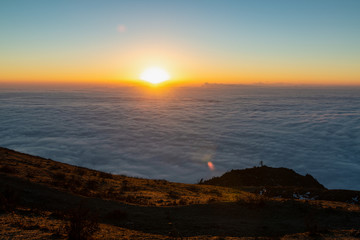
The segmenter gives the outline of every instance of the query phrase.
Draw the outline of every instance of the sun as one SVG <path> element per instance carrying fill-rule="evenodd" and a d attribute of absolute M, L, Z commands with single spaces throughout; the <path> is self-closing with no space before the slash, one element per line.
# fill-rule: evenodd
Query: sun
<path fill-rule="evenodd" d="M 168 80 L 170 79 L 170 75 L 163 69 L 158 67 L 152 67 L 147 69 L 140 75 L 140 79 L 153 84 L 157 84 Z"/>

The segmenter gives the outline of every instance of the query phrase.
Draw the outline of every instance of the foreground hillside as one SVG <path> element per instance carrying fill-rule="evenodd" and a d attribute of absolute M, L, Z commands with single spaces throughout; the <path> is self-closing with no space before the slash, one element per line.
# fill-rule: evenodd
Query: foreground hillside
<path fill-rule="evenodd" d="M 249 192 L 254 187 L 232 188 L 200 184 L 195 185 L 169 182 L 164 180 L 153 180 L 114 175 L 93 170 L 69 165 L 50 160 L 0 148 L 0 239 L 84 239 L 90 239 L 91 235 L 95 239 L 256 239 L 307 239 L 311 237 L 326 239 L 355 239 L 360 236 L 360 205 L 335 201 L 315 200 L 311 201 L 278 197 L 274 198 Z"/>

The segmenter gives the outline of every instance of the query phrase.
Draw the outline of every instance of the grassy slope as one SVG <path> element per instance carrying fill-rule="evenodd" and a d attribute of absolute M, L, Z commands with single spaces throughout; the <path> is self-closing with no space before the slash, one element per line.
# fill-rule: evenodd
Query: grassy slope
<path fill-rule="evenodd" d="M 191 239 L 215 239 L 220 236 L 230 239 L 241 237 L 247 238 L 258 237 L 281 236 L 285 239 L 306 239 L 309 235 L 308 231 L 328 239 L 335 238 L 351 239 L 358 236 L 357 228 L 360 224 L 360 206 L 337 202 L 323 201 L 308 201 L 277 199 L 266 199 L 247 192 L 223 187 L 174 183 L 163 180 L 152 180 L 113 175 L 78 167 L 20 153 L 0 147 L 0 192 L 10 191 L 19 195 L 15 210 L 0 213 L 0 239 L 50 239 L 64 239 L 66 222 L 62 217 L 63 212 L 80 205 L 85 205 L 99 216 L 100 230 L 94 236 L 98 239 L 166 239 L 182 236 Z M 346 231 L 331 231 L 335 229 L 349 229 Z"/>

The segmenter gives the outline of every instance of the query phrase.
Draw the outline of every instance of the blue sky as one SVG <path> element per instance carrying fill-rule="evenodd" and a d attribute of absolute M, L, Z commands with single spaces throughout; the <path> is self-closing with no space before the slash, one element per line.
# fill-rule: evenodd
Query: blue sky
<path fill-rule="evenodd" d="M 159 48 L 159 46 L 170 46 L 182 54 L 188 55 L 200 62 L 199 68 L 212 68 L 218 65 L 220 71 L 234 72 L 233 77 L 242 74 L 235 69 L 240 66 L 247 67 L 246 77 L 253 71 L 261 71 L 280 76 L 280 67 L 284 68 L 284 76 L 302 71 L 309 72 L 319 70 L 314 76 L 325 76 L 325 69 L 338 69 L 333 74 L 339 77 L 351 78 L 353 82 L 359 81 L 360 43 L 360 1 L 352 0 L 339 1 L 335 0 L 288 1 L 282 0 L 272 1 L 240 1 L 207 1 L 203 0 L 189 1 L 39 1 L 2 0 L 0 4 L 0 28 L 1 32 L 0 45 L 0 64 L 16 69 L 21 69 L 26 62 L 35 59 L 33 70 L 41 70 L 41 65 L 51 61 L 60 65 L 67 61 L 79 62 L 95 56 L 108 56 L 113 52 L 120 55 L 129 49 Z M 0 79 L 15 77 L 18 71 L 0 71 Z M 120 24 L 126 27 L 125 34 L 120 34 L 116 29 Z M 85 62 L 83 68 L 94 66 Z M 193 76 L 201 76 L 201 70 Z M 217 59 L 212 62 L 207 59 Z M 106 73 L 105 67 L 101 73 Z"/>

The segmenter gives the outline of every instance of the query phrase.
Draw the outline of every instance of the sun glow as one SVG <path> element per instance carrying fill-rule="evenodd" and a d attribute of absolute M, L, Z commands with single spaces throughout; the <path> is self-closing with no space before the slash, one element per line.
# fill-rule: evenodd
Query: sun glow
<path fill-rule="evenodd" d="M 146 69 L 140 76 L 140 79 L 150 83 L 155 84 L 161 83 L 170 79 L 170 76 L 164 69 L 156 67 Z"/>

